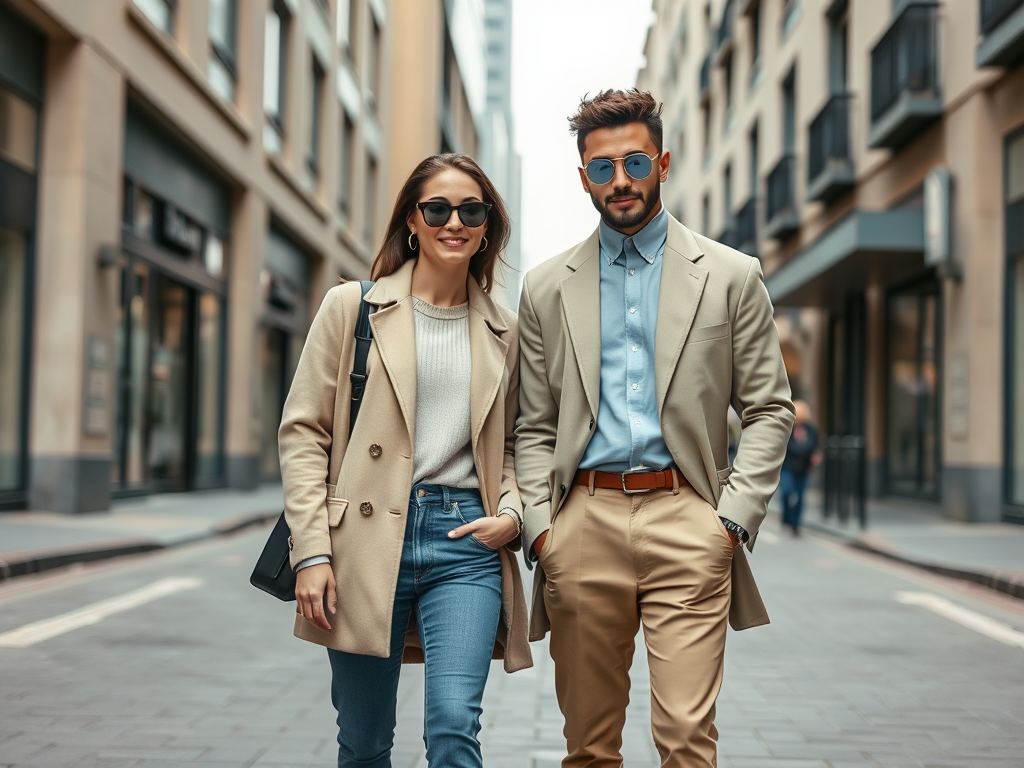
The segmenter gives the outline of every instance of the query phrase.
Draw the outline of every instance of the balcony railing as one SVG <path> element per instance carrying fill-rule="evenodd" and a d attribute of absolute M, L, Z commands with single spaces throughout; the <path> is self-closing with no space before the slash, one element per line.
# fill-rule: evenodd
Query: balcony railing
<path fill-rule="evenodd" d="M 735 223 L 736 239 L 736 248 L 749 255 L 758 256 L 757 237 L 757 200 L 756 196 L 751 196 L 741 208 L 737 214 Z"/>
<path fill-rule="evenodd" d="M 1024 0 L 980 0 L 980 30 L 982 35 L 987 35 L 991 33 L 1017 9 L 1024 6 Z"/>
<path fill-rule="evenodd" d="M 793 233 L 799 226 L 795 189 L 795 158 L 791 155 L 784 155 L 767 177 L 767 194 L 765 224 L 765 238 L 770 239 L 781 239 Z"/>
<path fill-rule="evenodd" d="M 933 2 L 917 2 L 906 6 L 871 52 L 871 110 L 872 130 L 874 134 L 869 142 L 873 147 L 895 147 L 912 137 L 924 122 L 941 115 L 941 102 L 938 98 L 938 10 Z"/>
<path fill-rule="evenodd" d="M 1013 66 L 1024 58 L 1024 0 L 981 0 L 979 4 L 980 14 L 979 26 L 980 38 L 976 53 L 976 62 L 978 66 Z"/>
<path fill-rule="evenodd" d="M 851 106 L 852 98 L 851 94 L 836 94 L 827 101 L 824 107 L 811 123 L 809 129 L 808 180 L 808 199 L 830 201 L 853 186 L 854 178 L 850 144 Z"/>

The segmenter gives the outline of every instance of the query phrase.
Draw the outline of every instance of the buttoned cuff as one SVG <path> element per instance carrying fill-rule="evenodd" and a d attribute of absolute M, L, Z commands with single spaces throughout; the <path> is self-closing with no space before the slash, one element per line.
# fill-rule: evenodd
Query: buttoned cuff
<path fill-rule="evenodd" d="M 329 564 L 331 561 L 330 557 L 326 555 L 318 555 L 306 559 L 297 564 L 294 569 L 296 573 L 303 568 L 326 563 Z"/>

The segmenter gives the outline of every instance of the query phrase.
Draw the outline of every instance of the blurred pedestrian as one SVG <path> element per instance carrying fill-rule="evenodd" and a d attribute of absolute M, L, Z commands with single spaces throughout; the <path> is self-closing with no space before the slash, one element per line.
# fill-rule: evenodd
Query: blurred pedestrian
<path fill-rule="evenodd" d="M 717 765 L 715 703 L 722 679 L 727 620 L 738 630 L 769 622 L 740 543 L 752 545 L 774 488 L 794 415 L 771 305 L 757 260 L 688 230 L 668 213 L 660 198 L 660 184 L 669 177 L 670 155 L 662 146 L 661 107 L 648 92 L 606 91 L 584 100 L 570 122 L 581 158 L 580 181 L 600 214 L 600 226 L 587 240 L 526 274 L 520 305 L 521 413 L 517 429 L 516 468 L 526 513 L 524 546 L 528 563 L 538 560 L 530 639 L 541 639 L 550 627 L 550 647 L 568 751 L 563 768 L 619 766 L 635 636 L 642 625 L 650 663 L 652 731 L 664 768 Z M 733 469 L 727 458 L 727 410 L 735 402 L 742 432 Z"/>
<path fill-rule="evenodd" d="M 796 420 L 793 430 L 787 445 L 786 454 L 782 467 L 779 490 L 783 506 L 782 526 L 789 527 L 795 536 L 799 536 L 802 520 L 804 497 L 808 476 L 812 467 L 820 462 L 818 431 L 812 421 L 811 409 L 805 401 L 797 400 L 794 404 Z"/>
<path fill-rule="evenodd" d="M 399 194 L 383 243 L 371 270 L 376 283 L 364 298 L 377 309 L 371 316 L 372 340 L 361 412 L 349 437 L 350 374 L 361 295 L 359 282 L 331 288 L 313 322 L 283 412 L 280 447 L 287 521 L 291 531 L 291 564 L 297 569 L 295 635 L 327 647 L 333 675 L 332 700 L 338 712 L 338 766 L 391 766 L 399 675 L 403 661 L 425 661 L 425 741 L 428 766 L 466 768 L 482 766 L 479 740 L 481 701 L 492 656 L 502 658 L 507 672 L 532 666 L 527 634 L 525 597 L 514 551 L 521 547 L 522 507 L 514 476 L 513 433 L 518 406 L 518 343 L 516 317 L 490 298 L 495 268 L 508 241 L 510 223 L 500 196 L 476 163 L 465 155 L 445 154 L 426 158 L 412 173 Z M 336 477 L 328 467 L 341 465 Z"/>

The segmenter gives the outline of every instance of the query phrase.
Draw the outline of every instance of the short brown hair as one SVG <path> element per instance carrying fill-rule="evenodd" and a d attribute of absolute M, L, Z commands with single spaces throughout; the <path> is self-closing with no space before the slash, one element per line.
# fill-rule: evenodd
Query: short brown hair
<path fill-rule="evenodd" d="M 577 145 L 581 158 L 584 152 L 585 140 L 588 134 L 596 129 L 622 126 L 631 123 L 643 123 L 647 127 L 649 134 L 659 153 L 663 150 L 663 124 L 661 116 L 664 107 L 648 92 L 633 88 L 626 91 L 611 89 L 599 93 L 591 99 L 585 96 L 581 101 L 577 112 L 569 118 L 570 132 L 577 137 Z"/>
<path fill-rule="evenodd" d="M 467 155 L 450 153 L 429 156 L 413 170 L 399 193 L 380 249 L 371 268 L 371 280 L 377 280 L 395 272 L 408 260 L 418 255 L 409 246 L 409 231 L 406 223 L 413 212 L 427 181 L 448 168 L 464 172 L 480 185 L 484 201 L 492 205 L 488 215 L 487 245 L 471 258 L 469 272 L 487 293 L 493 288 L 495 267 L 500 263 L 505 264 L 502 255 L 510 239 L 511 223 L 502 199 L 494 186 L 477 163 Z"/>

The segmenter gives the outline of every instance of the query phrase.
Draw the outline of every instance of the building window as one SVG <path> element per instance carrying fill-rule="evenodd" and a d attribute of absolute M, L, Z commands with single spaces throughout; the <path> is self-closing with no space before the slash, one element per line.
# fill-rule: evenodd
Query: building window
<path fill-rule="evenodd" d="M 761 63 L 761 3 L 757 2 L 751 10 L 750 15 L 751 55 L 751 64 L 750 85 L 751 89 L 755 88 L 760 80 L 762 68 Z"/>
<path fill-rule="evenodd" d="M 357 8 L 358 0 L 338 0 L 336 7 L 337 36 L 338 44 L 349 64 L 354 67 L 356 63 L 355 46 L 357 35 Z"/>
<path fill-rule="evenodd" d="M 22 233 L 0 227 L 0 492 L 17 490 L 22 487 L 24 471 L 23 432 L 23 412 L 26 363 L 26 293 L 25 288 L 28 266 L 28 246 Z"/>
<path fill-rule="evenodd" d="M 795 68 L 789 71 L 782 84 L 783 108 L 783 155 L 793 155 L 795 148 L 796 117 L 795 90 Z"/>
<path fill-rule="evenodd" d="M 35 173 L 37 161 L 38 107 L 0 86 L 0 161 L 5 161 L 29 173 Z"/>
<path fill-rule="evenodd" d="M 377 177 L 378 171 L 377 160 L 368 155 L 366 173 L 366 192 L 364 208 L 363 238 L 366 243 L 372 245 L 375 224 L 377 187 L 378 181 Z"/>
<path fill-rule="evenodd" d="M 214 91 L 227 101 L 234 102 L 237 74 L 237 0 L 209 0 L 209 36 L 211 48 L 208 66 L 208 79 Z"/>
<path fill-rule="evenodd" d="M 725 229 L 731 229 L 733 225 L 732 217 L 732 169 L 731 164 L 726 164 L 723 174 L 723 210 L 725 225 Z"/>
<path fill-rule="evenodd" d="M 726 100 L 725 109 L 725 134 L 728 135 L 732 128 L 734 116 L 733 70 L 735 57 L 730 55 L 724 66 L 725 82 L 725 96 Z"/>
<path fill-rule="evenodd" d="M 702 234 L 709 237 L 710 227 L 710 196 L 706 193 L 702 200 Z"/>
<path fill-rule="evenodd" d="M 175 5 L 175 0 L 134 0 L 134 4 L 158 27 L 167 34 L 173 35 L 173 21 Z"/>
<path fill-rule="evenodd" d="M 322 116 L 322 106 L 325 72 L 314 55 L 312 61 L 310 100 L 310 116 L 309 143 L 307 155 L 307 166 L 313 177 L 319 176 L 320 154 L 320 136 Z"/>
<path fill-rule="evenodd" d="M 371 33 L 369 39 L 370 48 L 368 58 L 368 65 L 367 82 L 369 89 L 368 105 L 371 111 L 376 112 L 378 107 L 378 102 L 380 98 L 381 42 L 381 31 L 375 17 L 371 16 Z"/>
<path fill-rule="evenodd" d="M 353 163 L 354 129 L 353 121 L 342 108 L 342 121 L 340 141 L 340 165 L 338 203 L 339 212 L 344 222 L 347 223 L 350 205 Z"/>
<path fill-rule="evenodd" d="M 285 92 L 288 30 L 289 18 L 286 8 L 281 0 L 275 0 L 267 13 L 265 27 L 264 86 L 263 104 L 269 130 L 265 132 L 265 145 L 268 150 L 279 154 L 285 123 Z"/>
<path fill-rule="evenodd" d="M 710 162 L 712 151 L 712 138 L 711 133 L 712 111 L 712 103 L 709 101 L 703 108 L 702 114 L 703 120 L 703 152 L 704 156 L 703 161 L 705 166 Z"/>
<path fill-rule="evenodd" d="M 757 194 L 759 171 L 759 132 L 757 123 L 755 123 L 751 129 L 748 137 L 749 157 L 749 192 L 750 198 L 756 198 Z"/>
<path fill-rule="evenodd" d="M 799 17 L 800 5 L 800 0 L 786 0 L 782 13 L 782 19 L 781 36 L 784 41 L 789 34 Z"/>

